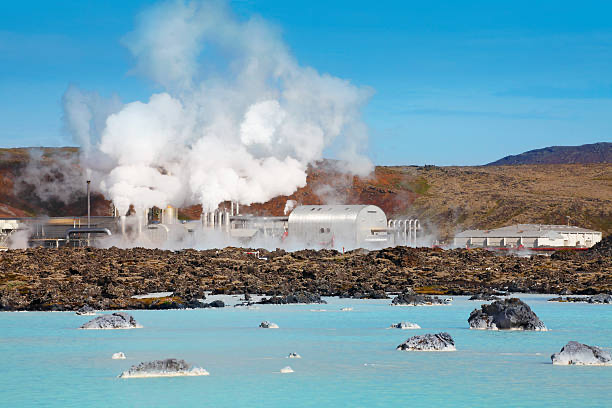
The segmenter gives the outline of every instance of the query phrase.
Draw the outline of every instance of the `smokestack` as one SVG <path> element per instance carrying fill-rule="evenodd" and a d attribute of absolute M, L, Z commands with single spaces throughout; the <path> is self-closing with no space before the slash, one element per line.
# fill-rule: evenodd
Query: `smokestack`
<path fill-rule="evenodd" d="M 90 186 L 90 180 L 87 180 L 87 227 L 90 228 Z"/>

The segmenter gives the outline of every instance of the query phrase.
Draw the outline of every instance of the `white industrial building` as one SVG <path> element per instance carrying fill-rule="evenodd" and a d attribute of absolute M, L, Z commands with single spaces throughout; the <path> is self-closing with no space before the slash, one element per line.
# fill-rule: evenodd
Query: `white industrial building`
<path fill-rule="evenodd" d="M 387 219 L 386 215 L 379 207 L 371 205 L 305 205 L 296 207 L 291 213 L 288 219 L 288 238 L 297 240 L 307 247 L 369 247 L 386 246 L 389 242 Z"/>
<path fill-rule="evenodd" d="M 496 229 L 488 230 L 467 230 L 456 235 L 454 239 L 454 245 L 458 247 L 466 247 L 471 248 L 475 247 L 501 249 L 516 249 L 553 250 L 564 248 L 585 249 L 591 247 L 602 239 L 602 233 L 600 232 L 575 226 L 559 225 L 517 224 Z"/>

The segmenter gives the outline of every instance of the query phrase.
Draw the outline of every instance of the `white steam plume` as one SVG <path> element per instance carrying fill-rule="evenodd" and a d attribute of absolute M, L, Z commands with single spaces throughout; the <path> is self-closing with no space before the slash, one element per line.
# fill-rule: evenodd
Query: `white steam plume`
<path fill-rule="evenodd" d="M 287 200 L 284 209 L 284 215 L 286 215 L 292 211 L 295 207 L 297 204 L 298 203 L 294 200 Z"/>
<path fill-rule="evenodd" d="M 266 201 L 278 195 L 289 195 L 306 184 L 306 169 L 309 163 L 322 159 L 324 150 L 333 144 L 345 147 L 338 155 L 349 163 L 343 169 L 362 176 L 371 172 L 372 164 L 360 151 L 359 146 L 365 146 L 367 135 L 360 111 L 370 94 L 370 90 L 356 87 L 349 82 L 299 65 L 282 41 L 278 32 L 259 18 L 239 21 L 223 2 L 172 1 L 153 6 L 139 17 L 135 30 L 123 40 L 136 59 L 135 72 L 146 75 L 165 90 L 144 102 L 134 102 L 121 106 L 116 98 L 106 102 L 99 97 L 70 87 L 64 98 L 65 117 L 77 141 L 84 149 L 82 164 L 91 175 L 93 186 L 114 202 L 120 212 L 124 213 L 132 203 L 136 208 L 179 206 L 201 203 L 205 210 L 215 209 L 220 202 L 231 200 L 246 204 Z"/>

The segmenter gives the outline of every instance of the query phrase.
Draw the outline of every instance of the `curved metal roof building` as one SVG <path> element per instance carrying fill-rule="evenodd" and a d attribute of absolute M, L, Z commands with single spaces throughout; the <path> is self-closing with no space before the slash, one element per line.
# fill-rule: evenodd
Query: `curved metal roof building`
<path fill-rule="evenodd" d="M 387 219 L 385 214 L 379 207 L 371 205 L 307 205 L 296 207 L 288 218 L 288 237 L 299 240 L 308 246 L 319 247 L 379 247 L 388 243 L 387 226 Z"/>

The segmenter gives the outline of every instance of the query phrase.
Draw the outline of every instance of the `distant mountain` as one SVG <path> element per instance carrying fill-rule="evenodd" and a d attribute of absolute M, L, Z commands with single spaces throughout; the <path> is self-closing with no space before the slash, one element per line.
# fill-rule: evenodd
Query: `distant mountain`
<path fill-rule="evenodd" d="M 603 143 L 588 144 L 577 146 L 553 146 L 529 151 L 516 155 L 508 156 L 486 165 L 510 165 L 533 164 L 572 164 L 577 163 L 581 164 L 594 163 L 612 163 L 612 143 L 602 142 Z"/>

